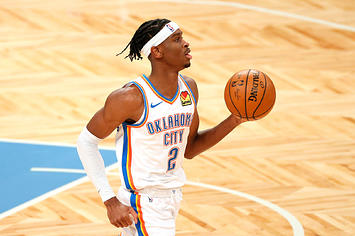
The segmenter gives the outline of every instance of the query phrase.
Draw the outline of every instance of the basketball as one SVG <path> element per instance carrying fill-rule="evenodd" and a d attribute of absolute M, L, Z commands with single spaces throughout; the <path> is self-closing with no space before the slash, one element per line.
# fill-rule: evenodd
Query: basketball
<path fill-rule="evenodd" d="M 230 112 L 242 118 L 246 118 L 248 120 L 257 120 L 262 118 L 266 116 L 272 109 L 274 105 L 276 97 L 276 93 L 274 85 L 271 79 L 264 73 L 255 69 L 251 69 L 247 70 L 243 70 L 234 74 L 228 81 L 225 88 L 224 96 L 226 105 Z"/>

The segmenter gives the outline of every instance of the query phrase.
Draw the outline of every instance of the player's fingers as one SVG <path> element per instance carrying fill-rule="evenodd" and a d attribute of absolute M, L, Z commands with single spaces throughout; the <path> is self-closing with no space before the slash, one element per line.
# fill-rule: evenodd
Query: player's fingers
<path fill-rule="evenodd" d="M 117 227 L 120 227 L 117 219 L 114 215 L 113 216 L 109 210 L 107 213 L 107 215 L 111 224 Z"/>
<path fill-rule="evenodd" d="M 138 222 L 138 216 L 134 209 L 131 207 L 130 207 L 129 211 L 132 216 L 133 216 L 135 224 L 139 223 Z"/>
<path fill-rule="evenodd" d="M 125 227 L 127 227 L 131 225 L 133 224 L 131 223 L 133 223 L 131 219 L 130 214 L 128 214 L 124 219 L 124 223 Z"/>
<path fill-rule="evenodd" d="M 128 224 L 127 220 L 124 218 L 120 218 L 120 219 L 114 222 L 114 225 L 117 227 L 126 227 L 130 225 L 131 224 Z"/>
<path fill-rule="evenodd" d="M 109 222 L 111 223 L 111 224 L 119 228 L 123 226 L 122 225 L 119 221 L 120 220 L 114 220 Z"/>
<path fill-rule="evenodd" d="M 122 227 L 126 227 L 130 225 L 129 220 L 128 222 L 127 217 L 121 216 L 116 216 L 111 219 L 110 220 L 111 224 L 119 228 Z"/>

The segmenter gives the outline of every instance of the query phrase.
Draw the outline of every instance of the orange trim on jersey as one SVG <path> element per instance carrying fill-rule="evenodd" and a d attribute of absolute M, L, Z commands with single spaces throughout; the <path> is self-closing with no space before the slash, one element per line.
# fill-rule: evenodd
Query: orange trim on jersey
<path fill-rule="evenodd" d="M 131 140 L 131 127 L 127 127 L 127 140 L 128 138 L 127 147 L 127 154 L 126 171 L 127 171 L 129 184 L 133 190 L 136 190 L 136 188 L 133 182 L 133 180 L 131 172 L 132 153 Z"/>
<path fill-rule="evenodd" d="M 141 75 L 141 78 L 144 80 L 154 93 L 154 94 L 162 100 L 170 104 L 173 104 L 179 96 L 178 97 L 180 90 L 179 86 L 178 85 L 177 92 L 175 95 L 175 98 L 171 101 L 168 100 L 159 94 L 156 90 L 151 84 L 145 77 L 144 75 Z"/>
<path fill-rule="evenodd" d="M 136 202 L 136 206 L 137 208 L 139 221 L 141 222 L 140 227 L 142 232 L 144 236 L 148 236 L 148 235 L 147 231 L 145 227 L 145 223 L 143 219 L 143 214 L 140 202 L 141 198 L 141 196 L 137 194 L 136 197 L 137 195 Z"/>

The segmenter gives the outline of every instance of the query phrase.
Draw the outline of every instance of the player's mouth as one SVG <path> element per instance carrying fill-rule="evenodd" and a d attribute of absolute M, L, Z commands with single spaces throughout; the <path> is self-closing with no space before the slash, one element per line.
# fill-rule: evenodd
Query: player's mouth
<path fill-rule="evenodd" d="M 192 57 L 189 53 L 192 51 L 188 48 L 186 52 L 185 51 L 185 55 L 188 59 L 192 59 Z"/>

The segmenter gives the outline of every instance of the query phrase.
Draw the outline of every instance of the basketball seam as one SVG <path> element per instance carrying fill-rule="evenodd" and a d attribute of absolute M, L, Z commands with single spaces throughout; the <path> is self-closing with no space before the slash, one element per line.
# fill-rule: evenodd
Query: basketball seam
<path fill-rule="evenodd" d="M 245 102 L 245 114 L 248 121 L 249 121 L 247 110 L 247 98 L 246 100 L 247 94 L 248 82 L 248 78 L 250 71 L 250 69 L 249 69 L 246 77 L 245 92 L 244 96 Z"/>
<path fill-rule="evenodd" d="M 261 73 L 263 74 L 265 83 L 265 87 L 264 90 L 263 95 L 258 105 L 254 111 L 253 116 L 254 119 L 256 119 L 255 116 L 255 114 L 257 110 L 261 104 L 263 100 L 267 87 L 267 80 L 265 75 L 262 71 Z"/>
<path fill-rule="evenodd" d="M 241 114 L 237 108 L 234 104 L 234 103 L 231 96 L 231 91 L 230 93 L 231 85 L 230 87 L 232 80 L 232 78 L 229 82 L 229 87 L 228 85 L 229 90 L 228 88 L 230 100 L 232 105 L 234 106 L 236 110 L 239 114 L 240 117 L 242 117 Z"/>
<path fill-rule="evenodd" d="M 276 101 L 276 98 L 275 100 L 271 106 L 264 112 L 258 115 L 257 117 L 259 117 L 266 113 L 271 109 L 272 109 Z"/>

